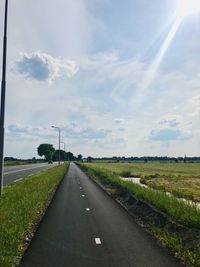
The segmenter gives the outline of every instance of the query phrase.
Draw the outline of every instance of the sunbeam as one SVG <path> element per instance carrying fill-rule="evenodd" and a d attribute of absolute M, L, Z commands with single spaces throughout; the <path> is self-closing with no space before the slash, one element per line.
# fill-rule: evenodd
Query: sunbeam
<path fill-rule="evenodd" d="M 198 0 L 178 0 L 177 5 L 177 11 L 176 13 L 178 18 L 182 19 L 187 16 L 199 13 L 200 9 L 200 1 Z"/>
<path fill-rule="evenodd" d="M 185 17 L 190 15 L 197 14 L 200 12 L 200 1 L 198 0 L 178 0 L 177 2 L 176 17 L 175 21 L 166 38 L 165 39 L 163 44 L 155 58 L 153 62 L 150 66 L 147 72 L 147 75 L 142 85 L 142 90 L 147 89 L 155 78 L 159 67 L 166 52 L 172 41 L 180 26 L 182 22 Z"/>
<path fill-rule="evenodd" d="M 176 33 L 182 21 L 182 18 L 178 17 L 175 21 L 163 44 L 161 48 L 158 53 L 153 62 L 149 68 L 147 75 L 143 83 L 143 86 L 142 86 L 144 89 L 149 87 L 152 82 L 155 78 L 157 71 L 164 56 L 168 48 Z"/>

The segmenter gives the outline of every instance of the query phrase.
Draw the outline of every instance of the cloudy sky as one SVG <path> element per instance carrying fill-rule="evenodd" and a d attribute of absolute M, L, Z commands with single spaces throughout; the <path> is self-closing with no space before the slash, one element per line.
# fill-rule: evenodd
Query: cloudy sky
<path fill-rule="evenodd" d="M 51 125 L 60 126 L 61 130 L 62 141 L 66 143 L 66 149 L 71 151 L 75 154 L 81 153 L 85 156 L 141 156 L 145 155 L 192 156 L 199 156 L 200 140 L 200 18 L 199 14 L 189 16 L 178 22 L 176 14 L 177 0 L 74 0 L 33 0 L 10 1 L 9 12 L 6 112 L 5 155 L 24 158 L 37 156 L 37 146 L 41 143 L 52 143 L 56 148 L 58 144 L 58 133 Z M 0 4 L 0 51 L 2 51 L 3 21 L 3 0 Z"/>

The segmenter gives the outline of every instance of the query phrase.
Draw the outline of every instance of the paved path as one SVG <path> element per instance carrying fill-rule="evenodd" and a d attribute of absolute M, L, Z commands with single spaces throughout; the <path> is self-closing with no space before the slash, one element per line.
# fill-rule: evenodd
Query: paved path
<path fill-rule="evenodd" d="M 182 265 L 168 253 L 166 249 L 159 247 L 155 240 L 147 233 L 135 223 L 132 217 L 92 181 L 75 165 L 71 164 L 68 172 L 57 192 L 22 261 L 19 267 L 181 267 Z"/>

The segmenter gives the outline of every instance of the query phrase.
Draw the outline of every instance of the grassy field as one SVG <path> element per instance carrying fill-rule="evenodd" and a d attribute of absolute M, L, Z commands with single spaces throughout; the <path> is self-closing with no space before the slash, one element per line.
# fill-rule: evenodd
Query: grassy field
<path fill-rule="evenodd" d="M 93 163 L 93 165 L 102 168 L 110 170 L 121 176 L 130 176 L 141 177 L 142 182 L 146 184 L 155 189 L 162 190 L 160 191 L 170 192 L 176 196 L 181 197 L 198 202 L 200 202 L 200 163 L 168 163 L 151 162 L 147 163 Z"/>
<path fill-rule="evenodd" d="M 169 196 L 162 192 L 159 192 L 146 188 L 140 186 L 131 182 L 127 182 L 120 179 L 120 177 L 108 168 L 102 168 L 102 164 L 84 163 L 85 164 L 80 164 L 81 168 L 86 172 L 88 176 L 95 180 L 99 181 L 108 188 L 114 189 L 115 188 L 124 193 L 127 192 L 133 195 L 139 199 L 147 202 L 166 214 L 174 220 L 182 225 L 194 230 L 194 235 L 196 237 L 196 229 L 200 230 L 200 212 L 195 206 L 191 206 L 185 203 L 186 202 L 179 201 L 175 198 Z M 188 266 L 200 266 L 200 242 L 198 238 L 194 242 L 194 236 L 193 238 L 192 244 L 188 245 L 186 241 L 187 238 L 177 231 L 178 232 L 169 232 L 167 227 L 163 228 L 162 226 L 154 225 L 153 222 L 149 226 L 152 233 L 166 246 L 173 250 L 176 255 L 183 259 L 187 262 Z M 122 170 L 118 169 L 119 173 Z"/>
<path fill-rule="evenodd" d="M 104 168 L 99 168 L 99 164 L 87 163 L 81 165 L 86 171 L 90 176 L 99 178 L 103 184 L 116 185 L 125 189 L 132 194 L 138 198 L 146 201 L 167 214 L 178 222 L 185 226 L 192 227 L 196 228 L 200 230 L 200 212 L 195 206 L 191 206 L 185 203 L 186 202 L 179 201 L 175 198 L 167 195 L 162 192 L 157 192 L 148 188 L 144 188 L 139 185 L 129 182 L 121 180 L 118 175 L 111 171 Z"/>
<path fill-rule="evenodd" d="M 25 245 L 25 240 L 28 234 L 32 232 L 36 223 L 44 212 L 47 202 L 47 201 L 56 187 L 62 179 L 67 170 L 67 165 L 64 164 L 59 167 L 55 167 L 49 170 L 33 176 L 31 178 L 25 179 L 5 187 L 3 196 L 0 200 L 0 267 L 8 267 L 15 266 L 23 253 Z"/>

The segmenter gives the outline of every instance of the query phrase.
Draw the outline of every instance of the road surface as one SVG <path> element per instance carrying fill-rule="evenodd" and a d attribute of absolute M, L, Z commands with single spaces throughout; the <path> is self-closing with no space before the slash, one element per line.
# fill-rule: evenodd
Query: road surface
<path fill-rule="evenodd" d="M 182 265 L 165 249 L 160 247 L 157 243 L 151 236 L 135 223 L 133 218 L 117 203 L 83 173 L 76 165 L 72 163 L 67 174 L 58 190 L 29 247 L 19 267 L 120 267 L 181 267 Z"/>
<path fill-rule="evenodd" d="M 44 163 L 40 163 L 36 164 L 19 165 L 15 166 L 5 166 L 4 169 L 4 185 L 6 185 L 26 177 L 33 174 L 41 171 L 46 170 L 53 167 L 57 165 L 57 163 L 52 164 Z"/>

